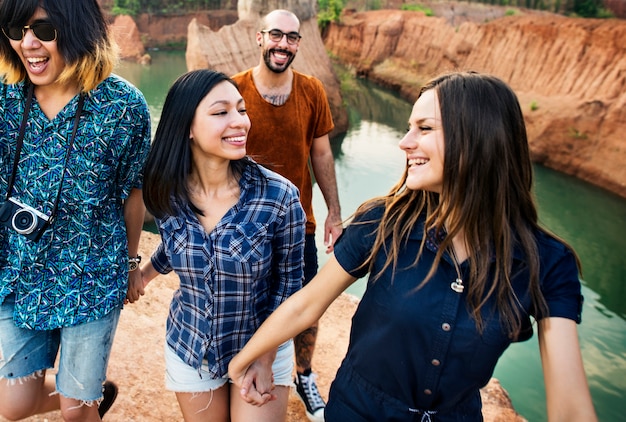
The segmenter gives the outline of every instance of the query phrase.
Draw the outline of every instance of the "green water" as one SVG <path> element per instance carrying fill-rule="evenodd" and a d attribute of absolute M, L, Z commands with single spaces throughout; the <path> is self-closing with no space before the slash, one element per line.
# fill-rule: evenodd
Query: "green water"
<path fill-rule="evenodd" d="M 579 253 L 583 266 L 583 291 L 585 298 L 582 321 L 579 332 L 584 361 L 595 406 L 601 421 L 612 422 L 626 421 L 624 406 L 626 398 L 626 261 L 623 256 L 626 249 L 626 200 L 576 179 L 536 165 L 536 194 L 540 209 L 540 218 L 545 225 L 569 242 Z M 397 145 L 405 131 L 411 105 L 394 94 L 366 82 L 356 81 L 357 88 L 343 94 L 348 110 L 351 126 L 345 135 L 333 141 L 339 192 L 345 218 L 361 203 L 371 197 L 385 193 L 399 178 L 404 165 L 404 157 Z M 544 388 L 536 336 L 529 341 L 511 346 L 500 360 L 494 375 L 509 393 L 517 411 L 530 421 L 546 421 Z M 120 65 L 118 73 L 140 87 L 149 104 L 155 130 L 166 91 L 174 80 L 186 70 L 184 52 L 151 52 L 154 61 L 148 66 L 126 63 Z M 318 222 L 323 223 L 326 208 L 320 190 L 315 186 L 314 205 Z M 364 289 L 365 280 L 358 280 L 347 292 L 360 297 Z M 321 232 L 317 235 L 320 263 L 326 262 Z"/>

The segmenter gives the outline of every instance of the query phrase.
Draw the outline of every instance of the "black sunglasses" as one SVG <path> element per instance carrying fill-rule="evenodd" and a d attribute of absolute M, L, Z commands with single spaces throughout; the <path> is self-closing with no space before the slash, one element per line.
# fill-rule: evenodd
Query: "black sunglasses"
<path fill-rule="evenodd" d="M 57 36 L 57 31 L 51 23 L 47 22 L 41 22 L 21 27 L 17 26 L 11 26 L 7 28 L 2 28 L 3 33 L 10 39 L 16 41 L 21 41 L 24 37 L 27 30 L 31 29 L 36 37 L 41 41 L 47 42 L 56 40 Z"/>
<path fill-rule="evenodd" d="M 259 32 L 263 33 L 267 33 L 271 41 L 276 42 L 280 42 L 284 36 L 286 36 L 288 44 L 293 45 L 297 43 L 302 37 L 298 32 L 293 32 L 285 33 L 278 29 L 273 29 L 269 30 L 263 30 Z"/>

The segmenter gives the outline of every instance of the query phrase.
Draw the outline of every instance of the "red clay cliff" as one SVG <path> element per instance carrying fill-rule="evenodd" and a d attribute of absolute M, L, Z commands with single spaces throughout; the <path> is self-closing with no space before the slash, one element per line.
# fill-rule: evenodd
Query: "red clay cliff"
<path fill-rule="evenodd" d="M 465 22 L 453 27 L 445 17 L 426 17 L 420 12 L 381 10 L 361 13 L 345 13 L 339 22 L 330 24 L 324 34 L 325 47 L 343 63 L 352 66 L 358 74 L 397 90 L 410 100 L 415 100 L 420 83 L 437 73 L 449 70 L 473 70 L 491 73 L 508 82 L 517 93 L 526 119 L 533 157 L 536 162 L 582 179 L 626 197 L 626 54 L 626 20 L 577 19 L 542 13 L 504 17 L 484 23 Z"/>

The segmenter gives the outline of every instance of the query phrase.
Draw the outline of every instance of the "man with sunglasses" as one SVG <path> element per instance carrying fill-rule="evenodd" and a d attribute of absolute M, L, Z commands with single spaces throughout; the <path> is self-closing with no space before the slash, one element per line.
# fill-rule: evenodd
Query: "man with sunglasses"
<path fill-rule="evenodd" d="M 16 420 L 59 409 L 65 421 L 98 422 L 111 406 L 117 395 L 117 386 L 106 379 L 107 366 L 120 313 L 129 292 L 134 295 L 142 284 L 137 255 L 145 212 L 141 188 L 143 168 L 150 146 L 150 117 L 146 101 L 138 89 L 111 73 L 117 60 L 116 49 L 97 0 L 1 0 L 0 5 L 0 234 L 0 417 Z M 56 376 L 45 376 L 56 366 Z"/>
<path fill-rule="evenodd" d="M 300 22 L 296 15 L 286 10 L 274 10 L 261 19 L 261 28 L 256 34 L 256 41 L 261 51 L 259 65 L 233 76 L 246 102 L 247 111 L 252 123 L 248 136 L 247 153 L 258 162 L 285 176 L 299 188 L 303 207 L 307 216 L 306 237 L 305 242 L 304 285 L 317 274 L 318 262 L 315 238 L 316 223 L 312 206 L 312 180 L 310 166 L 327 205 L 328 213 L 324 226 L 324 243 L 327 253 L 332 252 L 334 243 L 342 232 L 341 215 L 333 157 L 328 134 L 334 126 L 326 94 L 323 85 L 318 79 L 293 70 L 291 66 L 300 45 Z M 316 324 L 294 339 L 296 354 L 296 392 L 305 405 L 308 418 L 313 421 L 323 421 L 325 403 L 319 393 L 311 367 L 311 362 L 316 340 L 318 328 Z"/>

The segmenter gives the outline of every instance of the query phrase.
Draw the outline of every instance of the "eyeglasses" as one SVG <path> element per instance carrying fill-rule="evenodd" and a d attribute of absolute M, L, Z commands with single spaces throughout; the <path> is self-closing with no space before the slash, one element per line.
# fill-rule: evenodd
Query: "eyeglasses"
<path fill-rule="evenodd" d="M 21 27 L 17 26 L 11 26 L 7 28 L 2 28 L 2 32 L 10 39 L 16 41 L 21 41 L 24 37 L 28 29 L 32 30 L 34 35 L 41 41 L 47 42 L 56 40 L 57 36 L 57 31 L 51 23 L 47 22 L 41 22 Z"/>
<path fill-rule="evenodd" d="M 299 42 L 302 37 L 298 32 L 293 32 L 285 33 L 278 29 L 273 29 L 269 30 L 263 30 L 259 32 L 263 33 L 267 33 L 271 41 L 276 42 L 280 42 L 285 35 L 288 43 L 288 44 L 293 45 Z"/>

